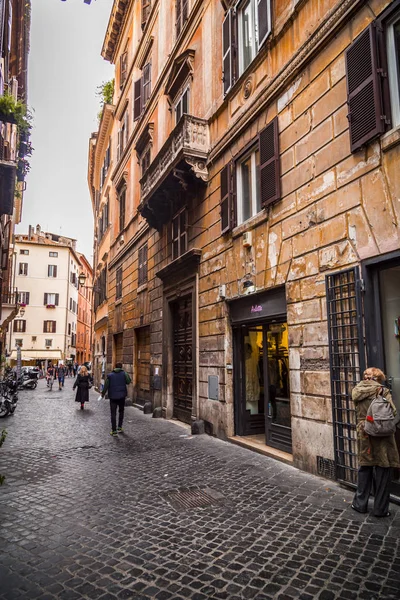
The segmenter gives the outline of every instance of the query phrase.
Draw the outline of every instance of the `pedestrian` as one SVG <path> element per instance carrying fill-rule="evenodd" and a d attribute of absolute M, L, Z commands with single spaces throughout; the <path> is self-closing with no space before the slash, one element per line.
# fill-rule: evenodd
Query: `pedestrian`
<path fill-rule="evenodd" d="M 75 361 L 72 367 L 74 377 L 76 377 L 79 372 L 78 366 L 79 367 L 78 363 Z"/>
<path fill-rule="evenodd" d="M 52 390 L 56 370 L 52 363 L 50 362 L 47 369 L 47 386 Z"/>
<path fill-rule="evenodd" d="M 357 430 L 357 446 L 359 467 L 357 489 L 351 508 L 356 511 L 362 513 L 368 513 L 368 502 L 373 482 L 375 491 L 374 504 L 372 515 L 376 517 L 390 517 L 389 507 L 390 485 L 392 477 L 392 469 L 400 466 L 399 456 L 394 435 L 378 437 L 368 435 L 364 430 L 365 421 L 368 409 L 372 401 L 380 394 L 391 404 L 395 415 L 396 411 L 389 389 L 384 386 L 386 379 L 385 375 L 379 368 L 368 368 L 364 372 L 362 381 L 356 385 L 352 392 L 352 398 L 356 408 Z"/>
<path fill-rule="evenodd" d="M 73 389 L 78 388 L 76 394 L 75 401 L 80 403 L 81 410 L 83 410 L 85 402 L 89 402 L 89 390 L 91 387 L 91 379 L 87 370 L 84 366 L 79 374 L 78 374 L 73 386 Z"/>
<path fill-rule="evenodd" d="M 122 363 L 116 363 L 114 370 L 107 376 L 101 395 L 104 398 L 107 392 L 110 400 L 111 421 L 112 429 L 110 433 L 112 436 L 116 436 L 118 432 L 123 432 L 122 428 L 124 415 L 125 399 L 127 395 L 127 386 L 131 381 L 130 377 L 122 368 Z M 118 420 L 118 428 L 116 422 L 117 408 L 119 409 Z"/>
<path fill-rule="evenodd" d="M 59 390 L 62 390 L 63 386 L 64 388 L 65 374 L 65 368 L 63 364 L 60 364 L 58 367 L 57 371 L 57 375 L 59 386 Z"/>

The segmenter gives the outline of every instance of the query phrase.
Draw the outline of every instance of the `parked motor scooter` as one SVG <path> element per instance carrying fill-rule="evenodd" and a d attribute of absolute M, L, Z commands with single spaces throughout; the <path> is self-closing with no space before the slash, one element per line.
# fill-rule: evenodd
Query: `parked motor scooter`
<path fill-rule="evenodd" d="M 27 378 L 29 379 L 21 378 L 18 381 L 18 390 L 32 389 L 36 389 L 38 382 L 36 378 L 35 379 Z"/>
<path fill-rule="evenodd" d="M 0 391 L 0 418 L 6 417 L 8 415 L 14 413 L 18 399 L 17 388 L 18 385 L 15 379 L 11 377 L 9 377 L 2 381 L 1 380 Z"/>

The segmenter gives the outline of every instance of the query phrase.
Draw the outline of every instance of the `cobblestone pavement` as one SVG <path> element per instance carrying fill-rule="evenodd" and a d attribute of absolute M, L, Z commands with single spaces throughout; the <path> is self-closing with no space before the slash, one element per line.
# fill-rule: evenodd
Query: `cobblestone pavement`
<path fill-rule="evenodd" d="M 349 507 L 352 493 L 331 482 L 304 473 L 279 462 L 207 436 L 191 436 L 188 429 L 174 422 L 150 418 L 131 406 L 126 408 L 125 434 L 111 438 L 108 401 L 98 402 L 94 391 L 84 412 L 73 402 L 72 381 L 67 379 L 66 389 L 49 391 L 42 380 L 36 392 L 21 392 L 15 415 L 0 421 L 0 427 L 7 426 L 8 437 L 0 452 L 0 473 L 6 474 L 6 482 L 0 489 L 0 598 L 5 599 L 141 599 L 281 599 L 398 599 L 400 595 L 400 509 L 393 505 L 391 518 L 379 520 L 354 513 Z M 209 506 L 179 508 L 173 492 L 189 487 L 186 496 L 196 500 L 196 491 L 203 490 L 197 503 L 210 502 Z"/>

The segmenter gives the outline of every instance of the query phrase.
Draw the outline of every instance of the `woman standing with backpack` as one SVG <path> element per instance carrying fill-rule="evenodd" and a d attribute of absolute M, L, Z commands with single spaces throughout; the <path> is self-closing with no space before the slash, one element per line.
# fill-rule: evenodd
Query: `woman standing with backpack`
<path fill-rule="evenodd" d="M 396 412 L 389 389 L 384 386 L 386 378 L 384 373 L 380 369 L 374 368 L 368 368 L 364 372 L 362 381 L 356 385 L 352 392 L 352 398 L 356 408 L 357 426 L 357 445 L 359 468 L 357 490 L 350 508 L 361 513 L 368 513 L 368 503 L 373 481 L 375 481 L 375 492 L 373 516 L 378 517 L 390 517 L 389 507 L 390 485 L 392 474 L 392 469 L 400 466 L 399 456 L 395 440 L 394 434 L 380 437 L 369 435 L 365 432 L 365 421 L 371 419 L 368 410 L 374 399 L 380 395 L 389 403 L 395 416 Z"/>

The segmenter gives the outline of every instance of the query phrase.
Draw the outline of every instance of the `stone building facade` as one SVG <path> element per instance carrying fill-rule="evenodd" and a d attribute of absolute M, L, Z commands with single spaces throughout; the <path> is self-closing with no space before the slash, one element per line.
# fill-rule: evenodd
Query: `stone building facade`
<path fill-rule="evenodd" d="M 355 471 L 354 413 L 350 392 L 366 362 L 386 369 L 394 391 L 400 399 L 399 326 L 400 269 L 398 160 L 400 115 L 397 67 L 400 2 L 354 0 L 192 1 L 118 2 L 114 1 L 101 55 L 116 65 L 111 142 L 113 158 L 109 188 L 111 241 L 107 269 L 108 323 L 107 364 L 120 360 L 133 377 L 132 401 L 161 409 L 163 415 L 194 423 L 209 433 L 262 450 L 306 470 L 354 483 Z"/>
<path fill-rule="evenodd" d="M 78 297 L 77 320 L 76 345 L 76 360 L 80 365 L 86 362 L 91 362 L 92 358 L 92 309 L 93 279 L 93 271 L 92 267 L 84 254 L 78 253 L 80 263 L 79 268 L 79 276 L 84 274 L 85 280 L 84 286 L 78 282 Z"/>

